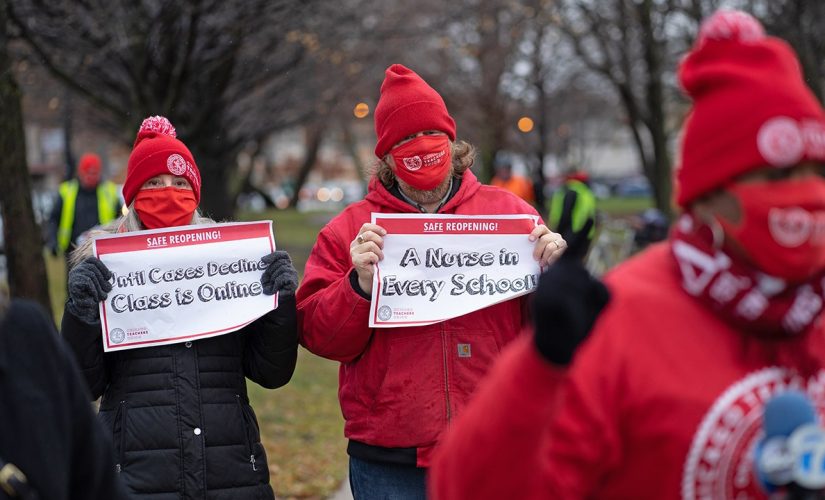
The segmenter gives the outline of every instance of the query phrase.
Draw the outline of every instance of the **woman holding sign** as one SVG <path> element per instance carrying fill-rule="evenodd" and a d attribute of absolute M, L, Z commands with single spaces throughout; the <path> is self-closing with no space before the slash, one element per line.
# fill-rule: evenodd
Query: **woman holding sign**
<path fill-rule="evenodd" d="M 280 292 L 278 308 L 233 333 L 184 343 L 131 349 L 104 354 L 98 305 L 112 289 L 112 274 L 101 261 L 91 256 L 91 241 L 76 251 L 69 277 L 69 291 L 61 331 L 77 357 L 94 398 L 102 396 L 99 418 L 112 433 L 118 472 L 131 494 L 149 498 L 273 498 L 266 458 L 255 417 L 247 397 L 245 377 L 269 389 L 285 385 L 294 371 L 297 353 L 297 334 L 294 292 L 297 287 L 297 275 L 286 252 L 277 251 L 261 259 L 267 266 L 260 280 L 265 294 Z M 200 173 L 188 148 L 177 139 L 171 123 L 161 116 L 144 119 L 129 159 L 123 193 L 129 212 L 107 228 L 109 233 L 117 233 L 213 222 L 197 213 L 201 187 Z"/>
<path fill-rule="evenodd" d="M 441 433 L 464 407 L 476 385 L 504 345 L 516 338 L 525 320 L 526 295 L 492 304 L 474 312 L 425 326 L 407 326 L 390 330 L 369 328 L 369 318 L 375 266 L 382 257 L 384 227 L 370 223 L 371 213 L 394 214 L 432 214 L 433 219 L 443 215 L 537 215 L 535 209 L 513 194 L 496 187 L 482 185 L 469 169 L 473 162 L 473 148 L 464 141 L 456 141 L 455 124 L 439 94 L 414 72 L 398 64 L 388 67 L 374 118 L 378 141 L 375 152 L 380 161 L 365 200 L 349 206 L 323 229 L 307 263 L 304 283 L 298 293 L 302 344 L 315 354 L 341 362 L 339 394 L 349 445 L 351 484 L 355 498 L 424 498 L 426 468 Z M 567 244 L 545 226 L 533 224 L 520 236 L 534 254 L 526 258 L 545 265 L 557 259 Z M 433 232 L 449 229 L 433 223 Z"/>

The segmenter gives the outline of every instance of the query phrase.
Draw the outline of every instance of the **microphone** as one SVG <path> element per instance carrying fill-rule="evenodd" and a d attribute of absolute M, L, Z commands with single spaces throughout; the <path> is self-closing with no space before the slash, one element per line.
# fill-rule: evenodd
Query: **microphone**
<path fill-rule="evenodd" d="M 759 441 L 755 449 L 755 461 L 756 475 L 764 490 L 769 494 L 780 493 L 776 498 L 797 499 L 825 498 L 825 430 L 819 424 L 815 407 L 806 395 L 797 391 L 786 391 L 774 397 L 766 403 L 763 415 L 763 428 L 765 436 Z"/>

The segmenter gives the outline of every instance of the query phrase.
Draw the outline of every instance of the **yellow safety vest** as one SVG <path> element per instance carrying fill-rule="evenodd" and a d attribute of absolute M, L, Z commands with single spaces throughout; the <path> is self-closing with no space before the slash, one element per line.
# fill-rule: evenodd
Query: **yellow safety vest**
<path fill-rule="evenodd" d="M 571 190 L 577 193 L 576 203 L 573 208 L 572 221 L 572 230 L 576 232 L 580 231 L 584 226 L 588 219 L 592 218 L 595 219 L 596 213 L 596 199 L 593 193 L 587 185 L 577 180 L 570 180 L 553 194 L 550 205 L 549 217 L 552 228 L 557 228 L 559 224 L 563 208 L 564 195 L 566 190 Z M 592 239 L 595 234 L 595 224 L 590 230 L 587 238 Z"/>
<path fill-rule="evenodd" d="M 59 193 L 62 199 L 62 208 L 57 238 L 58 247 L 61 252 L 65 252 L 69 248 L 75 215 L 76 202 L 79 189 L 78 179 L 62 182 L 59 188 Z M 96 192 L 97 196 L 98 218 L 100 224 L 105 224 L 115 219 L 118 201 L 117 188 L 111 181 L 103 181 L 97 187 Z"/>

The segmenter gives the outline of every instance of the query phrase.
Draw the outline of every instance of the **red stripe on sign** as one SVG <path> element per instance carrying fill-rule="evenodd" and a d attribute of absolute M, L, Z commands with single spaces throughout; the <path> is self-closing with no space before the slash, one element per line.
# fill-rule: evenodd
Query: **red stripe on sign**
<path fill-rule="evenodd" d="M 529 234 L 536 226 L 534 219 L 505 219 L 487 218 L 470 219 L 424 218 L 386 218 L 376 217 L 376 224 L 382 227 L 390 234 Z"/>
<path fill-rule="evenodd" d="M 206 336 L 224 332 L 228 332 L 239 329 L 251 323 L 257 319 L 256 318 L 234 326 L 216 330 L 185 336 L 176 337 L 173 339 L 170 338 L 131 342 L 126 344 L 110 344 L 108 332 L 106 336 L 107 342 L 107 346 L 111 351 L 120 348 L 124 348 L 141 345 L 149 345 L 174 340 L 175 343 L 181 341 L 195 339 Z"/>
<path fill-rule="evenodd" d="M 184 230 L 132 235 L 125 234 L 114 238 L 104 238 L 96 240 L 97 252 L 98 256 L 106 254 L 135 251 L 197 245 L 208 243 L 223 242 L 255 238 L 270 238 L 269 223 L 259 223 L 186 229 Z"/>

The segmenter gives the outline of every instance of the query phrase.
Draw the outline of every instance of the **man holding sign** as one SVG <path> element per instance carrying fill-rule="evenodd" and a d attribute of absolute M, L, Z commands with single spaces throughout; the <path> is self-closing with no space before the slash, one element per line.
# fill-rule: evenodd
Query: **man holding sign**
<path fill-rule="evenodd" d="M 123 193 L 129 212 L 106 228 L 107 235 L 95 235 L 72 255 L 75 265 L 69 273 L 69 293 L 61 331 L 76 355 L 94 399 L 102 395 L 99 417 L 106 429 L 111 429 L 118 472 L 131 495 L 183 498 L 273 498 L 266 458 L 255 417 L 248 400 L 245 377 L 269 389 L 286 385 L 294 371 L 297 353 L 297 330 L 294 293 L 298 277 L 286 252 L 275 250 L 269 223 L 216 224 L 197 213 L 202 181 L 194 159 L 166 117 L 144 119 L 129 159 Z"/>
<path fill-rule="evenodd" d="M 475 152 L 467 142 L 456 141 L 455 124 L 439 94 L 411 70 L 396 64 L 387 69 L 375 115 L 378 165 L 365 200 L 348 207 L 322 230 L 308 261 L 303 284 L 297 295 L 301 343 L 315 354 L 341 362 L 339 398 L 346 421 L 345 434 L 349 438 L 350 480 L 355 498 L 425 498 L 425 471 L 440 434 L 463 408 L 478 382 L 504 345 L 516 338 L 525 320 L 525 296 L 534 286 L 539 267 L 555 261 L 567 246 L 563 239 L 540 223 L 535 209 L 519 198 L 499 188 L 481 185 L 469 169 Z"/>

